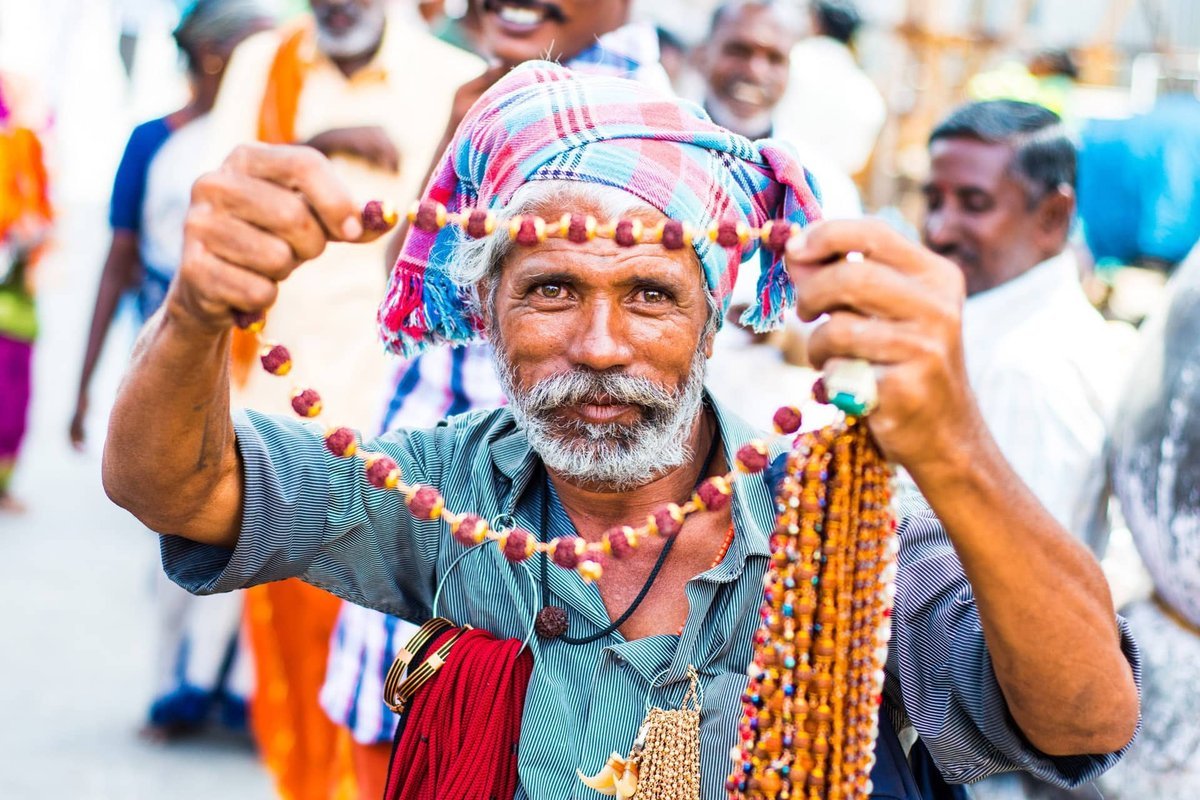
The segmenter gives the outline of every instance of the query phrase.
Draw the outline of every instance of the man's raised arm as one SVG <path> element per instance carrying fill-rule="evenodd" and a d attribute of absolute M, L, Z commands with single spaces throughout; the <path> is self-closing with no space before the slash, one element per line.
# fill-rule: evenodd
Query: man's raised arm
<path fill-rule="evenodd" d="M 330 241 L 363 241 L 379 234 L 364 233 L 357 207 L 322 155 L 306 147 L 248 145 L 237 149 L 220 168 L 196 181 L 187 218 L 182 263 L 162 310 L 145 326 L 112 412 L 103 461 L 103 481 L 107 495 L 155 531 L 174 534 L 199 542 L 232 547 L 237 542 L 242 510 L 242 475 L 229 408 L 229 341 L 235 312 L 264 312 L 275 300 L 278 283 L 304 262 L 318 256 Z"/>

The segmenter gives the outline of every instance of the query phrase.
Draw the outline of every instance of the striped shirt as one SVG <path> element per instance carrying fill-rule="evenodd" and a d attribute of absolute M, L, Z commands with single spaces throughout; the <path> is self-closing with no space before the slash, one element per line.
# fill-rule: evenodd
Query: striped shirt
<path fill-rule="evenodd" d="M 219 592 L 296 576 L 349 600 L 419 623 L 431 616 L 435 589 L 442 584 L 440 614 L 506 637 L 525 638 L 540 604 L 534 574 L 505 560 L 498 547 L 483 547 L 446 572 L 464 550 L 438 522 L 415 521 L 404 511 L 399 493 L 376 491 L 365 482 L 359 462 L 332 458 L 312 425 L 245 410 L 234 417 L 244 476 L 242 534 L 234 550 L 163 536 L 163 566 L 178 583 L 197 593 Z M 618 632 L 588 645 L 532 640 L 535 667 L 526 699 L 518 759 L 521 784 L 517 797 L 544 800 L 595 797 L 575 776 L 576 767 L 594 774 L 613 751 L 627 753 L 648 703 L 664 707 L 677 706 L 685 689 L 687 665 L 696 665 L 702 679 L 701 742 L 702 798 L 722 798 L 737 728 L 774 520 L 773 500 L 765 480 L 745 479 L 735 483 L 732 512 L 736 535 L 723 560 L 685 585 L 690 611 L 681 634 L 626 641 Z M 1118 760 L 1119 755 L 1052 758 L 1032 749 L 1013 724 L 995 677 L 971 591 L 952 546 L 935 516 L 917 494 L 902 496 L 897 595 L 885 693 L 896 716 L 912 723 L 949 781 L 963 783 L 1007 771 L 1023 770 L 1064 787 L 1091 780 Z M 437 486 L 450 508 L 494 517 L 510 512 L 521 526 L 537 531 L 547 510 L 547 538 L 575 533 L 510 411 L 502 409 L 459 416 L 431 430 L 390 432 L 368 446 L 395 458 L 408 480 Z M 573 631 L 597 630 L 610 622 L 599 592 L 572 572 L 552 568 L 548 574 L 549 602 L 565 608 Z M 757 433 L 714 402 L 722 439 L 728 452 Z M 1136 647 L 1121 620 L 1122 646 L 1140 681 Z"/>

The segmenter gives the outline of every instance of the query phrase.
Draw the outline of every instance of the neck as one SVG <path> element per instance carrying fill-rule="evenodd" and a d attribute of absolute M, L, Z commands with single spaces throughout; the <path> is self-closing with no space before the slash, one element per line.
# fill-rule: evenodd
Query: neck
<path fill-rule="evenodd" d="M 192 100 L 184 110 L 191 109 L 193 118 L 210 112 L 214 106 L 217 95 L 220 87 L 221 75 L 202 75 L 194 83 Z"/>
<path fill-rule="evenodd" d="M 563 506 L 575 523 L 580 535 L 589 540 L 598 539 L 603 532 L 614 526 L 642 524 L 647 515 L 668 503 L 682 503 L 690 498 L 698 481 L 714 436 L 720 435 L 715 416 L 706 409 L 698 415 L 689 436 L 691 457 L 681 465 L 637 488 L 617 491 L 600 486 L 576 483 L 549 470 L 549 476 Z M 721 473 L 723 461 L 719 451 L 709 468 L 709 473 Z"/>

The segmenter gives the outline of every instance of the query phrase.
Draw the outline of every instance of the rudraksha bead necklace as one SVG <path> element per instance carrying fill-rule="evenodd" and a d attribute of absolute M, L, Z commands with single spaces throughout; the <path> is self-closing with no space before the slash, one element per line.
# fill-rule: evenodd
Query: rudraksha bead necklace
<path fill-rule="evenodd" d="M 862 800 L 869 796 L 884 678 L 898 547 L 890 504 L 890 471 L 861 420 L 851 416 L 844 424 L 801 435 L 794 442 L 778 501 L 778 523 L 772 539 L 760 624 L 755 636 L 738 744 L 731 754 L 736 766 L 726 785 L 731 800 Z M 372 486 L 401 493 L 410 514 L 418 520 L 444 520 L 455 540 L 470 547 L 491 539 L 511 562 L 520 564 L 540 552 L 560 568 L 576 570 L 585 582 L 600 579 L 606 558 L 624 559 L 647 537 L 675 537 L 691 514 L 727 509 L 737 477 L 762 473 L 770 462 L 766 443 L 756 439 L 737 450 L 732 472 L 704 480 L 687 503 L 670 503 L 650 514 L 642 525 L 610 528 L 597 543 L 569 535 L 544 542 L 520 527 L 496 531 L 479 515 L 446 510 L 441 494 L 431 486 L 406 483 L 397 462 L 385 454 L 364 452 L 350 428 L 332 427 L 324 433 L 325 448 L 336 457 L 361 459 Z M 518 245 L 531 246 L 556 236 L 578 244 L 603 237 L 625 247 L 654 242 L 674 250 L 688 245 L 696 229 L 673 219 L 648 227 L 633 218 L 602 223 L 587 215 L 568 214 L 553 223 L 532 215 L 517 217 L 500 226 L 494 213 L 476 209 L 453 213 L 429 201 L 415 205 L 408 218 L 417 229 L 431 232 L 456 223 L 471 237 L 507 233 Z M 770 222 L 758 229 L 727 220 L 708 226 L 706 235 L 719 246 L 742 248 L 756 239 L 771 250 L 782 251 L 799 226 Z M 259 353 L 264 370 L 281 377 L 292 372 L 292 358 L 285 345 L 267 342 Z M 292 393 L 291 406 L 300 417 L 313 418 L 322 412 L 321 398 L 313 388 L 299 387 Z M 397 222 L 396 213 L 377 201 L 362 210 L 364 227 L 381 233 Z M 800 409 L 786 406 L 774 415 L 776 432 L 791 435 L 801 428 Z M 234 323 L 256 333 L 263 330 L 266 315 L 238 313 Z M 812 392 L 819 402 L 831 401 L 820 379 Z"/>
<path fill-rule="evenodd" d="M 675 537 L 689 516 L 702 511 L 720 511 L 729 506 L 733 481 L 740 475 L 761 473 L 768 464 L 767 446 L 759 439 L 740 447 L 734 459 L 734 469 L 727 474 L 706 479 L 697 488 L 690 500 L 682 504 L 670 503 L 649 515 L 641 526 L 619 526 L 604 533 L 600 541 L 588 542 L 578 536 L 558 537 L 544 543 L 522 527 L 496 531 L 479 515 L 446 510 L 441 494 L 431 486 L 405 483 L 400 467 L 387 454 L 363 452 L 352 429 L 334 426 L 323 435 L 326 448 L 336 457 L 362 459 L 368 481 L 379 489 L 400 491 L 412 517 L 422 520 L 443 519 L 456 540 L 468 547 L 490 539 L 498 545 L 507 559 L 517 564 L 544 552 L 557 567 L 576 570 L 586 582 L 600 579 L 606 558 L 624 559 L 647 537 Z M 649 228 L 634 218 L 602 223 L 589 215 L 565 214 L 554 224 L 533 215 L 519 216 L 500 227 L 494 213 L 477 209 L 449 213 L 441 203 L 425 201 L 415 204 L 407 216 L 415 228 L 433 232 L 451 224 L 459 224 L 470 238 L 507 233 L 518 245 L 531 246 L 556 236 L 580 244 L 596 238 L 612 238 L 620 246 L 657 242 L 671 250 L 688 246 L 695 229 L 686 223 L 669 219 Z M 756 229 L 736 221 L 728 220 L 710 225 L 707 236 L 720 246 L 740 249 L 755 239 L 780 252 L 800 225 L 772 221 Z M 293 369 L 292 356 L 284 344 L 265 341 L 260 351 L 260 363 L 269 374 L 286 377 Z M 361 215 L 365 229 L 377 232 L 389 230 L 399 220 L 395 210 L 377 200 L 365 205 Z M 291 407 L 300 416 L 311 420 L 323 412 L 322 398 L 314 388 L 299 386 L 291 393 Z M 266 314 L 235 314 L 235 324 L 256 334 L 264 331 Z M 782 419 L 789 426 L 780 432 L 793 433 L 800 425 L 798 410 Z"/>
<path fill-rule="evenodd" d="M 772 558 L 765 577 L 761 624 L 755 638 L 738 744 L 732 754 L 736 766 L 726 785 L 731 798 L 740 800 L 862 800 L 870 795 L 890 625 L 897 545 L 889 497 L 890 471 L 861 421 L 850 418 L 845 425 L 801 436 L 788 458 L 787 474 L 778 498 L 779 521 L 771 544 Z"/>

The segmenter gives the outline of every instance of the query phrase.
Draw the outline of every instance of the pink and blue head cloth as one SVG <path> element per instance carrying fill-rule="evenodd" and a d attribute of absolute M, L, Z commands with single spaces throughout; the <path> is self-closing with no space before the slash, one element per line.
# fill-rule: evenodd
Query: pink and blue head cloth
<path fill-rule="evenodd" d="M 549 62 L 531 62 L 514 69 L 481 97 L 459 127 L 421 199 L 442 203 L 451 213 L 471 208 L 501 212 L 520 187 L 536 180 L 575 181 L 619 188 L 672 218 L 689 224 L 705 282 L 724 317 L 740 263 L 759 249 L 762 269 L 757 285 L 757 301 L 741 320 L 759 332 L 777 328 L 794 300 L 793 289 L 779 254 L 754 242 L 742 250 L 725 248 L 711 241 L 706 232 L 711 224 L 734 220 L 756 228 L 774 219 L 804 226 L 820 217 L 815 181 L 784 144 L 770 140 L 753 142 L 714 124 L 700 107 L 626 79 L 577 73 Z M 438 344 L 461 345 L 480 338 L 482 327 L 470 287 L 457 286 L 447 271 L 465 234 L 459 225 L 448 225 L 435 232 L 410 228 L 379 313 L 380 332 L 390 351 L 409 357 Z"/>

